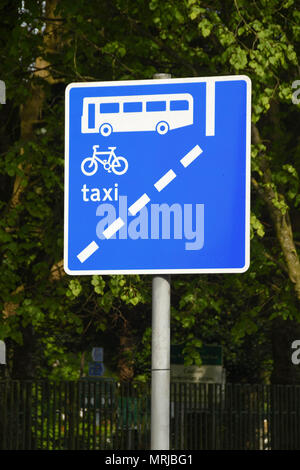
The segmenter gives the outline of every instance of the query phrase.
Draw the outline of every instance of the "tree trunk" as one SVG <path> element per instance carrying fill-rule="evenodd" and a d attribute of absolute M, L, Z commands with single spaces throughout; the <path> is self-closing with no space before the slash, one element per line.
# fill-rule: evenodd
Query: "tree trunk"
<path fill-rule="evenodd" d="M 129 382 L 133 380 L 134 374 L 134 367 L 132 355 L 133 345 L 133 340 L 130 334 L 127 329 L 123 333 L 120 338 L 120 352 L 118 364 L 120 381 L 125 382 Z"/>
<path fill-rule="evenodd" d="M 46 97 L 45 88 L 46 84 L 52 84 L 56 83 L 51 74 L 50 64 L 41 57 L 37 57 L 35 61 L 35 70 L 32 75 L 29 86 L 30 90 L 29 97 L 20 108 L 20 141 L 24 143 L 36 140 L 34 129 L 36 125 L 41 119 Z M 34 351 L 34 334 L 33 327 L 30 325 L 22 330 L 23 340 L 23 345 L 15 345 L 14 352 L 13 367 L 12 374 L 14 378 L 32 378 L 34 375 L 34 365 L 32 360 Z M 50 53 L 59 50 L 60 44 L 59 31 L 55 19 L 55 10 L 59 0 L 47 0 L 46 5 L 46 17 L 51 19 L 46 24 L 46 26 L 43 37 L 43 47 L 41 53 L 46 56 Z M 22 175 L 16 175 L 9 206 L 11 210 L 17 207 L 21 202 L 22 194 L 25 188 L 22 184 Z M 4 318 L 15 315 L 19 303 L 10 301 L 5 303 L 3 313 Z M 54 280 L 60 277 L 60 263 L 52 268 L 50 276 Z M 31 167 L 24 158 L 24 162 L 19 167 L 26 176 L 30 174 Z M 21 292 L 25 289 L 25 285 L 20 285 L 12 294 L 17 294 Z M 11 227 L 7 227 L 8 231 L 15 229 Z M 25 149 L 21 149 L 22 155 Z"/>
<path fill-rule="evenodd" d="M 277 194 L 272 185 L 271 172 L 266 159 L 262 156 L 260 162 L 263 175 L 263 185 L 259 185 L 254 179 L 252 181 L 255 187 L 266 203 L 272 220 L 276 235 L 280 245 L 286 264 L 288 274 L 290 279 L 294 286 L 295 294 L 299 302 L 300 300 L 300 263 L 293 237 L 293 233 L 288 208 L 284 211 L 278 208 L 276 203 L 280 202 L 285 203 L 283 195 Z M 262 143 L 257 126 L 252 126 L 252 140 L 254 144 L 258 145 Z"/>
<path fill-rule="evenodd" d="M 41 57 L 37 57 L 35 61 L 35 72 L 33 72 L 30 83 L 30 92 L 29 97 L 25 103 L 20 107 L 20 140 L 23 142 L 35 140 L 34 127 L 41 118 L 42 112 L 45 102 L 45 94 L 44 85 L 56 83 L 51 74 L 50 64 Z M 56 22 L 55 11 L 59 0 L 47 0 L 46 5 L 46 17 L 51 20 L 47 22 L 43 38 L 43 51 L 44 55 L 58 50 L 60 46 L 60 41 L 58 25 Z M 22 193 L 25 188 L 22 184 L 22 176 L 16 174 L 9 206 L 12 209 L 19 205 Z M 64 274 L 62 261 L 53 265 L 50 271 L 50 281 L 59 280 Z M 3 312 L 4 318 L 15 315 L 19 303 L 10 301 L 5 303 Z M 30 165 L 24 164 L 19 167 L 26 174 L 30 174 Z M 17 294 L 24 290 L 24 285 L 20 285 L 11 295 Z M 6 230 L 12 230 L 9 226 Z M 44 80 L 44 84 L 40 80 Z"/>
<path fill-rule="evenodd" d="M 35 375 L 35 366 L 34 361 L 35 345 L 34 328 L 30 325 L 26 326 L 28 327 L 22 329 L 23 344 L 14 346 L 13 362 L 12 369 L 12 375 L 11 373 L 13 379 L 33 379 Z"/>
<path fill-rule="evenodd" d="M 278 201 L 284 202 L 284 197 L 276 192 L 272 184 L 271 173 L 267 160 L 264 156 L 261 156 L 260 164 L 263 176 L 262 179 L 262 184 L 258 184 L 253 178 L 253 183 L 255 188 L 266 203 L 274 228 L 275 233 L 283 254 L 285 260 L 286 268 L 289 278 L 293 284 L 297 301 L 300 301 L 300 263 L 294 241 L 292 228 L 288 210 L 286 204 L 286 210 L 283 211 L 276 206 Z M 272 340 L 273 360 L 274 366 L 271 381 L 274 384 L 287 384 L 300 383 L 300 370 L 291 362 L 291 345 L 294 340 L 300 338 L 300 325 L 297 321 L 291 320 L 285 320 L 282 318 L 277 318 L 272 325 Z M 258 145 L 262 143 L 257 127 L 253 125 L 252 132 L 252 140 L 254 144 Z"/>

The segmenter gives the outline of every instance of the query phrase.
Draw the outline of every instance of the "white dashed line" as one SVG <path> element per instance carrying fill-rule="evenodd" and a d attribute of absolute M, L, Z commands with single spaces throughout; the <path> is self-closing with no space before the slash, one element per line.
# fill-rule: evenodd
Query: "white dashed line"
<path fill-rule="evenodd" d="M 196 145 L 193 149 L 184 156 L 180 161 L 182 165 L 186 168 L 188 166 L 203 152 L 199 145 Z"/>
<path fill-rule="evenodd" d="M 172 169 L 171 169 L 157 181 L 154 185 L 154 186 L 157 190 L 159 192 L 165 188 L 176 176 L 176 175 Z"/>
<path fill-rule="evenodd" d="M 184 156 L 180 161 L 182 165 L 186 168 L 188 166 L 204 151 L 197 144 L 193 149 Z M 176 176 L 175 172 L 171 169 L 161 177 L 154 185 L 158 192 L 162 191 Z M 150 200 L 149 196 L 145 193 L 131 205 L 128 210 L 132 216 L 137 214 Z M 103 232 L 104 237 L 107 239 L 111 238 L 118 230 L 124 226 L 124 221 L 119 217 L 106 228 Z M 88 246 L 77 255 L 77 257 L 81 263 L 85 262 L 92 254 L 99 249 L 99 245 L 93 240 Z"/>
<path fill-rule="evenodd" d="M 99 250 L 99 245 L 94 241 L 93 241 L 83 250 L 77 255 L 77 257 L 81 263 L 82 263 L 94 253 L 98 248 Z"/>
<path fill-rule="evenodd" d="M 131 215 L 135 215 L 151 200 L 145 192 L 139 199 L 128 208 L 128 212 L 129 211 Z"/>
<path fill-rule="evenodd" d="M 124 221 L 119 217 L 112 223 L 103 231 L 103 234 L 107 240 L 108 239 L 113 235 L 124 225 Z"/>

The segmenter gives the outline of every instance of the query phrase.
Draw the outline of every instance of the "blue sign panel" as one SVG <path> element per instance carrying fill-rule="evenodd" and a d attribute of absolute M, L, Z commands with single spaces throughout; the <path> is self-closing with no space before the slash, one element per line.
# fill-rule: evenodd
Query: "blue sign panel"
<path fill-rule="evenodd" d="M 101 347 L 96 347 L 92 349 L 92 357 L 93 361 L 98 362 L 103 362 L 103 348 Z"/>
<path fill-rule="evenodd" d="M 201 273 L 244 272 L 249 266 L 250 172 L 250 133 L 251 81 L 245 76 L 109 82 L 83 83 L 70 84 L 66 90 L 65 176 L 65 240 L 64 269 L 70 274 Z"/>
<path fill-rule="evenodd" d="M 91 363 L 89 364 L 89 368 L 88 373 L 90 377 L 101 376 L 104 374 L 104 367 L 103 363 L 99 362 L 100 363 Z"/>

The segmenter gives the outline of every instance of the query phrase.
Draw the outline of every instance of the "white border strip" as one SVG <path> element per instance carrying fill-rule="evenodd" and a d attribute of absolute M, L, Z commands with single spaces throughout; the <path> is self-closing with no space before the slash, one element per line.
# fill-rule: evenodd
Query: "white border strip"
<path fill-rule="evenodd" d="M 128 210 L 130 213 L 130 214 L 134 216 L 135 215 L 151 200 L 145 192 L 142 196 L 129 207 Z"/>
<path fill-rule="evenodd" d="M 119 217 L 106 228 L 103 232 L 104 237 L 107 239 L 111 238 L 124 224 L 124 221 Z"/>
<path fill-rule="evenodd" d="M 180 269 L 130 269 L 126 270 L 122 269 L 104 270 L 98 269 L 82 270 L 70 270 L 66 267 L 64 268 L 66 273 L 72 275 L 123 275 L 145 274 L 149 275 L 154 274 L 221 274 L 242 273 L 246 272 L 249 266 L 245 265 L 245 267 L 239 268 L 208 268 L 200 269 L 202 268 Z"/>
<path fill-rule="evenodd" d="M 251 86 L 251 82 L 249 77 L 245 75 L 230 75 L 226 76 L 199 77 L 176 78 L 166 79 L 156 79 L 134 80 L 106 81 L 84 82 L 74 82 L 67 85 L 66 90 L 67 94 L 71 88 L 87 87 L 104 86 L 126 86 L 130 85 L 134 86 L 139 85 L 168 84 L 175 83 L 191 83 L 195 82 L 202 83 L 216 82 L 221 81 L 221 82 L 228 81 L 239 81 L 244 80 L 247 84 Z"/>
<path fill-rule="evenodd" d="M 69 229 L 69 121 L 70 103 L 69 94 L 71 87 L 68 90 L 69 84 L 65 91 L 65 154 L 64 177 L 64 269 L 67 274 L 71 274 L 71 272 L 68 268 L 69 234 L 68 235 Z"/>
<path fill-rule="evenodd" d="M 89 245 L 78 254 L 77 257 L 81 263 L 85 262 L 93 253 L 99 249 L 99 245 L 94 241 L 92 241 Z"/>
<path fill-rule="evenodd" d="M 171 169 L 161 177 L 154 185 L 158 192 L 162 191 L 170 182 L 174 180 L 176 176 L 175 172 Z"/>
<path fill-rule="evenodd" d="M 226 75 L 228 76 L 195 77 L 168 79 L 129 80 L 119 81 L 87 82 L 73 82 L 66 86 L 65 93 L 65 187 L 64 240 L 64 269 L 67 274 L 72 275 L 92 275 L 96 274 L 100 275 L 123 274 L 190 274 L 242 273 L 248 270 L 250 262 L 250 166 L 251 144 L 251 81 L 249 77 L 245 75 Z M 69 216 L 69 95 L 72 88 L 85 88 L 101 86 L 105 87 L 110 86 L 127 86 L 164 84 L 189 83 L 214 83 L 219 82 L 234 81 L 245 81 L 247 86 L 247 125 L 246 146 L 246 182 L 245 223 L 246 227 L 245 234 L 245 265 L 240 268 L 217 268 L 161 269 L 131 269 L 127 270 L 121 269 L 107 270 L 103 269 L 95 270 L 69 270 L 68 263 L 69 224 L 68 220 Z"/>

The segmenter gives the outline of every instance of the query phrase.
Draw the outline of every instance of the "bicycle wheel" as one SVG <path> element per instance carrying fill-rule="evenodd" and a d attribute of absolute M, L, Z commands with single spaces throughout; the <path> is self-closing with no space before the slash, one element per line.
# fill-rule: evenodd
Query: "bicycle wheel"
<path fill-rule="evenodd" d="M 81 172 L 87 176 L 91 176 L 95 174 L 98 168 L 98 164 L 96 160 L 95 161 L 92 157 L 88 157 L 82 161 L 81 166 Z"/>
<path fill-rule="evenodd" d="M 120 157 L 116 157 L 114 161 L 112 162 L 111 167 L 113 172 L 117 175 L 121 175 L 127 172 L 128 168 L 128 162 L 124 157 L 118 156 Z"/>

